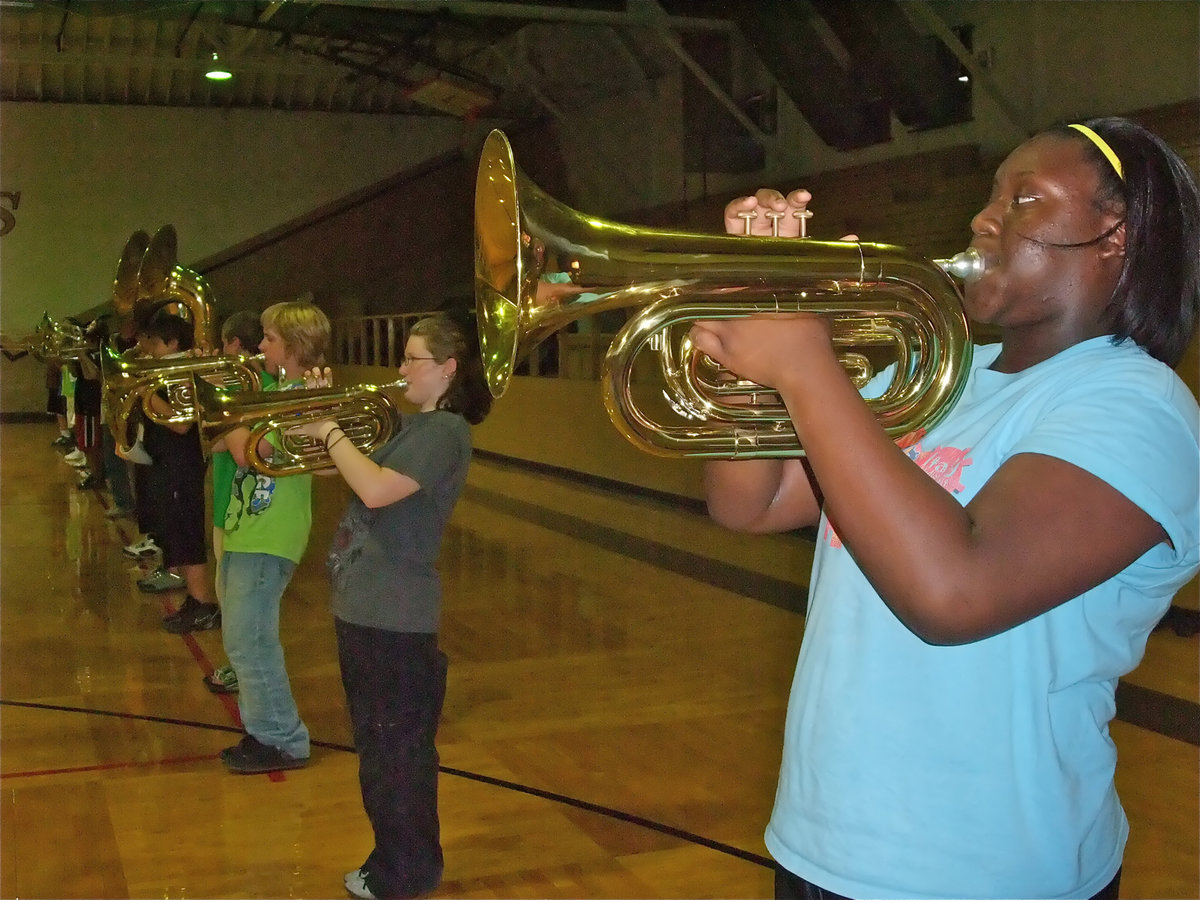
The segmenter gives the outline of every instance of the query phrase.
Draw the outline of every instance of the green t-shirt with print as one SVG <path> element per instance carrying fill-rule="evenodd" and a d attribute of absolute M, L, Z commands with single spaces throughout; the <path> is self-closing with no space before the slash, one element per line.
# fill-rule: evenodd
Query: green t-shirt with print
<path fill-rule="evenodd" d="M 237 465 L 228 450 L 212 453 L 212 490 L 213 526 L 219 528 L 224 528 L 232 487 Z M 269 373 L 264 371 L 260 375 L 262 390 L 272 390 L 276 383 L 274 377 Z"/>
<path fill-rule="evenodd" d="M 298 564 L 306 548 L 312 520 L 311 505 L 312 475 L 302 474 L 275 477 L 258 473 L 238 466 L 234 473 L 224 524 L 225 531 L 224 548 L 225 552 L 263 553 L 286 558 Z M 303 381 L 294 381 L 279 390 L 305 386 Z"/>

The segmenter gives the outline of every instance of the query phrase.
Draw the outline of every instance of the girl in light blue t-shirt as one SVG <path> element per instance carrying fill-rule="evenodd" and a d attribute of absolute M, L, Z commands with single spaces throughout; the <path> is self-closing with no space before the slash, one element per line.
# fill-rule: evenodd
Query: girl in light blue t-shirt
<path fill-rule="evenodd" d="M 1200 416 L 1195 399 L 1174 373 L 1200 316 L 1200 195 L 1186 164 L 1161 139 L 1125 119 L 1108 118 L 1049 129 L 1018 146 L 998 168 L 991 198 L 970 224 L 983 271 L 964 285 L 968 318 L 997 330 L 1000 343 L 976 348 L 960 398 L 940 419 L 893 442 L 837 362 L 827 322 L 811 315 L 771 316 L 700 323 L 692 329 L 696 346 L 738 375 L 777 389 L 786 405 L 807 459 L 724 461 L 706 464 L 706 491 L 712 517 L 734 529 L 765 533 L 816 524 L 818 535 L 805 632 L 790 700 L 775 808 L 766 834 L 780 897 L 1116 898 L 1128 825 L 1114 788 L 1115 749 L 1108 732 L 1117 680 L 1140 662 L 1148 634 L 1200 566 Z M 811 196 L 764 190 L 726 206 L 727 231 L 739 233 L 758 210 L 801 209 Z M 752 220 L 754 233 L 771 233 L 767 216 Z"/>

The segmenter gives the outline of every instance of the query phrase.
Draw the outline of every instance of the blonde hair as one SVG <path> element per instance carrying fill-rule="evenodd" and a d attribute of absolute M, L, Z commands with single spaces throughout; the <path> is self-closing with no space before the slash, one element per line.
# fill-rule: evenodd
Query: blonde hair
<path fill-rule="evenodd" d="M 325 364 L 324 355 L 329 345 L 331 336 L 331 324 L 325 313 L 313 303 L 299 300 L 278 302 L 263 310 L 261 320 L 264 329 L 270 328 L 279 334 L 288 352 L 295 355 L 299 363 L 306 368 Z"/>

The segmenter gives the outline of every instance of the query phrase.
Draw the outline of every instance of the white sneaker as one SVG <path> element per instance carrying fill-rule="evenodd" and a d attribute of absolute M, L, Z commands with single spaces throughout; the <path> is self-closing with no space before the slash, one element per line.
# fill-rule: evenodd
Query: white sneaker
<path fill-rule="evenodd" d="M 87 466 L 87 456 L 78 448 L 64 455 L 65 462 L 73 466 L 79 468 Z"/>
<path fill-rule="evenodd" d="M 122 548 L 122 552 L 126 555 L 138 559 L 145 558 L 157 555 L 162 552 L 160 547 L 154 542 L 153 538 L 148 536 L 137 542 Z"/>
<path fill-rule="evenodd" d="M 344 877 L 344 885 L 346 889 L 352 896 L 366 900 L 374 900 L 375 896 L 366 885 L 365 878 L 365 874 L 361 868 L 346 873 Z"/>

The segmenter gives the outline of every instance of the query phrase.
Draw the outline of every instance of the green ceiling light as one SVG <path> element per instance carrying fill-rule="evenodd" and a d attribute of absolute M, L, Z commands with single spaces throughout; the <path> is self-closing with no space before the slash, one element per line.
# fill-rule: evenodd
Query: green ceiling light
<path fill-rule="evenodd" d="M 214 81 L 225 81 L 233 78 L 233 73 L 226 68 L 221 64 L 217 51 L 212 51 L 211 60 L 205 77 Z"/>

